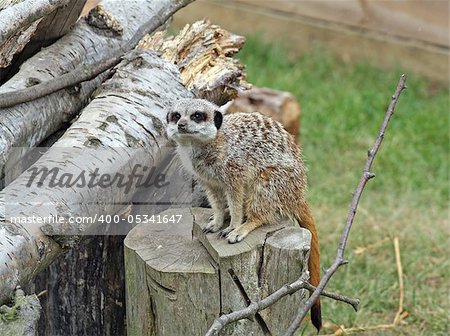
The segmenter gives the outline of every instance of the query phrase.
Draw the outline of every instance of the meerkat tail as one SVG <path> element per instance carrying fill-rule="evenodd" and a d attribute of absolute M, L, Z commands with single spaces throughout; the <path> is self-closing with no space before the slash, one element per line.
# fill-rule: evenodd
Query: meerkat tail
<path fill-rule="evenodd" d="M 302 227 L 310 231 L 312 237 L 311 240 L 311 245 L 309 261 L 308 265 L 310 274 L 310 284 L 317 287 L 320 281 L 320 256 L 318 236 L 315 224 L 310 209 L 308 205 L 305 201 L 302 201 L 299 206 L 298 211 L 296 218 L 300 225 Z M 319 332 L 322 325 L 321 313 L 320 296 L 312 307 L 311 310 L 311 322 Z"/>

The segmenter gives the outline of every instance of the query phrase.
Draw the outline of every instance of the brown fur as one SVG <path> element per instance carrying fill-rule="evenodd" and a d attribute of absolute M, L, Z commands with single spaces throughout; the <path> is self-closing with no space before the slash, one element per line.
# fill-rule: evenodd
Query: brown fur
<path fill-rule="evenodd" d="M 306 173 L 300 150 L 291 135 L 277 122 L 258 113 L 237 113 L 224 116 L 222 126 L 212 121 L 217 115 L 217 106 L 203 100 L 195 99 L 187 99 L 176 102 L 168 115 L 167 135 L 178 143 L 177 151 L 185 167 L 192 172 L 205 189 L 209 201 L 214 211 L 214 219 L 205 227 L 205 232 L 216 232 L 222 228 L 227 204 L 231 218 L 230 226 L 222 230 L 222 235 L 231 243 L 236 243 L 242 240 L 252 231 L 262 225 L 275 222 L 286 217 L 297 220 L 301 226 L 309 230 L 312 236 L 309 264 L 311 285 L 317 286 L 320 280 L 320 259 L 318 238 L 315 224 L 305 197 L 307 186 Z M 311 321 L 319 331 L 321 325 L 320 300 L 311 308 Z M 203 121 L 195 117 L 198 112 L 206 113 L 210 116 Z"/>

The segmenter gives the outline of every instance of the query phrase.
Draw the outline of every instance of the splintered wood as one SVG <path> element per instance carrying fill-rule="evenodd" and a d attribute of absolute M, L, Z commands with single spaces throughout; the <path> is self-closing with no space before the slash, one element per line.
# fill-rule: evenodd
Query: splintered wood
<path fill-rule="evenodd" d="M 15 55 L 19 53 L 28 43 L 35 32 L 37 27 L 41 20 L 41 18 L 27 27 L 8 38 L 0 48 L 0 68 L 5 68 L 10 65 Z"/>
<path fill-rule="evenodd" d="M 167 32 L 158 32 L 152 35 L 147 35 L 136 48 L 152 49 L 160 53 L 162 58 L 177 65 L 180 71 L 182 83 L 199 97 L 207 99 L 221 105 L 230 99 L 236 97 L 238 91 L 247 89 L 251 87 L 246 81 L 246 76 L 243 71 L 244 66 L 236 60 L 230 58 L 240 50 L 245 42 L 244 37 L 228 32 L 204 19 L 191 25 L 186 25 L 176 36 L 164 37 Z"/>

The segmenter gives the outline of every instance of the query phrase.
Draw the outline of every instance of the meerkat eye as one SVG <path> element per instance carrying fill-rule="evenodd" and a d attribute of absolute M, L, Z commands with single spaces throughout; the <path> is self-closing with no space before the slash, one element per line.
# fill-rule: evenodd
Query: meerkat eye
<path fill-rule="evenodd" d="M 199 122 L 207 120 L 206 119 L 206 114 L 201 112 L 195 112 L 195 113 L 191 115 L 191 120 L 196 121 L 194 122 Z"/>
<path fill-rule="evenodd" d="M 181 117 L 180 113 L 176 112 L 174 113 L 172 113 L 171 116 L 170 121 L 173 122 L 177 122 Z"/>

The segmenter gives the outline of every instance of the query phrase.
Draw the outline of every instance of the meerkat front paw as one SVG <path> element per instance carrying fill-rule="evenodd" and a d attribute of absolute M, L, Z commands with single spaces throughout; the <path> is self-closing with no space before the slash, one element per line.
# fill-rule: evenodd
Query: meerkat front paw
<path fill-rule="evenodd" d="M 209 223 L 207 224 L 203 230 L 204 233 L 213 233 L 219 231 L 223 225 L 223 220 L 221 221 L 214 218 L 214 216 L 213 215 L 210 219 Z"/>
<path fill-rule="evenodd" d="M 249 233 L 250 231 L 245 228 L 246 227 L 241 226 L 231 231 L 226 237 L 227 241 L 232 244 L 235 243 L 242 241 Z"/>
<path fill-rule="evenodd" d="M 233 229 L 233 227 L 229 226 L 227 227 L 222 230 L 221 230 L 219 234 L 220 238 L 226 238 L 228 235 Z"/>

